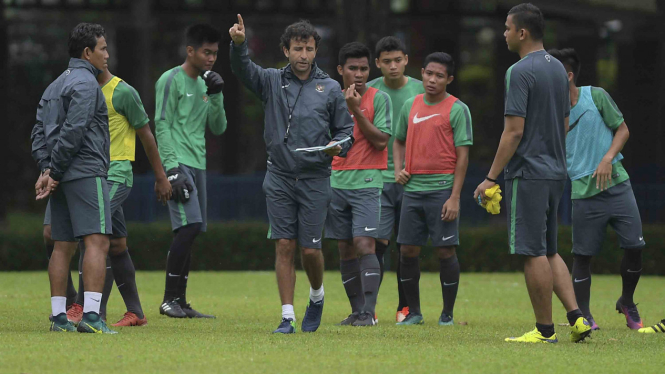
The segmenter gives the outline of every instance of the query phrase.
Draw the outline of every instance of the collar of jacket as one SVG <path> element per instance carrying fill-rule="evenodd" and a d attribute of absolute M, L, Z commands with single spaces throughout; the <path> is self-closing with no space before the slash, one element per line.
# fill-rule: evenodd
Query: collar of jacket
<path fill-rule="evenodd" d="M 309 78 L 303 82 L 308 82 L 313 79 L 324 79 L 329 77 L 327 73 L 318 68 L 318 66 L 315 61 L 312 65 L 312 70 L 311 70 Z M 300 79 L 293 72 L 290 63 L 282 69 L 286 78 L 291 80 Z"/>
<path fill-rule="evenodd" d="M 87 70 L 91 72 L 95 77 L 102 73 L 102 71 L 98 69 L 93 65 L 89 62 L 82 59 L 74 58 L 70 58 L 68 68 L 82 68 Z"/>

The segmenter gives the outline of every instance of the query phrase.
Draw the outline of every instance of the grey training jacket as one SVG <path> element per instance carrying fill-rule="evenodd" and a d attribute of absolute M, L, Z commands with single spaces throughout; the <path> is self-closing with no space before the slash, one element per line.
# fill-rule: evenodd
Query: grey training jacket
<path fill-rule="evenodd" d="M 270 172 L 296 179 L 330 177 L 332 157 L 323 152 L 293 152 L 297 148 L 302 148 L 326 145 L 332 140 L 337 141 L 351 136 L 351 141 L 344 143 L 340 156 L 344 158 L 353 142 L 353 120 L 349 114 L 346 102 L 339 83 L 331 78 L 314 64 L 309 78 L 305 82 L 298 79 L 292 71 L 290 65 L 280 69 L 263 69 L 249 59 L 247 41 L 237 47 L 231 40 L 230 53 L 232 71 L 239 77 L 243 84 L 261 98 L 264 108 L 264 135 L 268 156 L 267 167 Z"/>
<path fill-rule="evenodd" d="M 107 108 L 104 96 L 96 79 L 100 71 L 87 61 L 71 57 L 67 70 L 48 86 L 39 103 L 36 121 L 31 134 L 32 144 L 32 156 L 42 169 L 51 168 L 50 176 L 55 180 L 63 182 L 90 177 L 106 177 L 110 160 L 110 140 Z"/>

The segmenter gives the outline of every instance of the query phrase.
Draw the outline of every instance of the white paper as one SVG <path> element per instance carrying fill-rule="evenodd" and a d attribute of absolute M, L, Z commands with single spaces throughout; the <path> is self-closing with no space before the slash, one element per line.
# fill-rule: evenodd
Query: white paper
<path fill-rule="evenodd" d="M 346 138 L 326 146 L 320 146 L 304 148 L 298 148 L 293 151 L 297 152 L 312 152 L 323 151 L 337 146 L 350 140 L 351 139 L 350 137 L 346 137 Z"/>

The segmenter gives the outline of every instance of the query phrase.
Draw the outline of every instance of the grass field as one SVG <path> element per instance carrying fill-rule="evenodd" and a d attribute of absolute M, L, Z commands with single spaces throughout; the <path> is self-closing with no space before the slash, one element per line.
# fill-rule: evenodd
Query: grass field
<path fill-rule="evenodd" d="M 50 312 L 48 279 L 46 272 L 0 273 L 0 372 L 5 373 L 158 373 L 184 372 L 193 373 L 371 373 L 447 372 L 452 373 L 514 372 L 537 373 L 664 373 L 665 335 L 643 335 L 626 329 L 624 317 L 614 312 L 614 303 L 619 295 L 621 283 L 619 276 L 593 276 L 592 308 L 600 329 L 587 343 L 573 344 L 568 341 L 568 328 L 557 324 L 567 322 L 563 308 L 556 302 L 554 317 L 560 342 L 556 345 L 525 345 L 504 343 L 503 338 L 520 334 L 533 328 L 534 318 L 521 274 L 463 274 L 455 312 L 456 326 L 443 327 L 436 324 L 442 307 L 438 273 L 423 274 L 421 281 L 422 307 L 426 325 L 407 327 L 393 325 L 396 298 L 395 273 L 388 273 L 380 294 L 378 308 L 379 326 L 371 328 L 338 327 L 333 325 L 348 315 L 349 306 L 337 272 L 328 272 L 325 279 L 326 301 L 322 325 L 317 333 L 299 333 L 289 336 L 270 334 L 279 322 L 281 312 L 273 272 L 199 272 L 191 274 L 188 293 L 193 306 L 203 312 L 217 314 L 217 320 L 174 320 L 158 315 L 164 281 L 162 272 L 139 272 L 137 282 L 149 323 L 144 327 L 121 328 L 118 335 L 49 334 L 47 317 Z M 652 324 L 665 317 L 665 278 L 643 276 L 635 298 L 646 323 Z M 305 273 L 298 273 L 296 304 L 298 327 L 303 315 L 308 289 Z M 119 319 L 125 311 L 119 292 L 115 289 L 108 306 L 109 322 Z"/>

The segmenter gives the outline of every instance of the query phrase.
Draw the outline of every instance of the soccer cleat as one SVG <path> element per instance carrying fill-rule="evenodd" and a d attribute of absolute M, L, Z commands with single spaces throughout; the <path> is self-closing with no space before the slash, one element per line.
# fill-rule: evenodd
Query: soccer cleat
<path fill-rule="evenodd" d="M 661 322 L 652 326 L 644 328 L 641 328 L 637 331 L 640 333 L 650 334 L 661 333 L 665 333 L 665 320 L 664 318 Z"/>
<path fill-rule="evenodd" d="M 376 321 L 372 314 L 368 313 L 361 313 L 357 319 L 357 320 L 352 323 L 352 326 L 372 326 L 376 325 Z"/>
<path fill-rule="evenodd" d="M 409 313 L 403 321 L 396 323 L 396 325 L 420 325 L 424 324 L 424 320 L 422 315 L 420 314 Z"/>
<path fill-rule="evenodd" d="M 179 303 L 177 297 L 168 301 L 164 301 L 159 308 L 160 314 L 165 315 L 172 318 L 184 318 L 188 317 L 181 307 Z"/>
<path fill-rule="evenodd" d="M 193 309 L 190 304 L 186 303 L 188 304 L 181 305 L 181 308 L 188 318 L 200 318 L 215 319 L 216 317 L 217 316 L 211 315 L 209 315 L 201 313 Z"/>
<path fill-rule="evenodd" d="M 57 316 L 52 316 L 49 318 L 51 322 L 50 326 L 49 331 L 56 332 L 76 332 L 76 326 L 71 322 L 67 318 L 66 313 L 62 313 Z"/>
<path fill-rule="evenodd" d="M 324 303 L 324 298 L 317 302 L 315 302 L 310 299 L 307 307 L 305 313 L 302 323 L 301 328 L 303 332 L 315 332 L 320 325 Z"/>
<path fill-rule="evenodd" d="M 627 325 L 630 329 L 637 330 L 643 327 L 643 323 L 641 320 L 636 304 L 630 305 L 623 304 L 620 297 L 616 304 L 616 308 L 617 312 L 624 315 L 626 319 Z"/>
<path fill-rule="evenodd" d="M 446 326 L 454 325 L 454 322 L 453 317 L 448 315 L 444 312 L 443 311 L 438 322 L 439 325 Z"/>
<path fill-rule="evenodd" d="M 589 322 L 591 326 L 591 330 L 593 331 L 600 330 L 599 326 L 596 323 L 593 317 L 592 316 L 588 316 L 587 318 L 586 316 L 587 321 Z"/>
<path fill-rule="evenodd" d="M 587 319 L 583 317 L 579 317 L 576 321 L 574 325 L 571 326 L 570 340 L 574 343 L 577 343 L 582 341 L 591 334 L 592 330 L 592 325 Z"/>
<path fill-rule="evenodd" d="M 296 325 L 294 320 L 292 319 L 283 318 L 282 321 L 278 327 L 273 333 L 290 334 L 292 334 L 296 332 Z"/>
<path fill-rule="evenodd" d="M 117 334 L 117 332 L 109 329 L 106 324 L 104 320 L 99 316 L 101 315 L 91 312 L 89 313 L 84 313 L 80 323 L 77 328 L 77 331 L 83 333 L 110 334 Z"/>
<path fill-rule="evenodd" d="M 134 313 L 128 311 L 124 314 L 123 318 L 116 323 L 111 326 L 118 327 L 142 326 L 147 325 L 147 320 L 145 316 L 141 319 Z"/>
<path fill-rule="evenodd" d="M 83 314 L 83 309 L 82 305 L 75 303 L 73 303 L 69 309 L 67 311 L 67 319 L 76 326 L 77 325 L 79 324 L 82 318 Z"/>
<path fill-rule="evenodd" d="M 351 314 L 346 318 L 336 325 L 339 326 L 343 326 L 352 325 L 359 317 L 359 313 L 357 312 L 355 312 Z"/>
<path fill-rule="evenodd" d="M 396 322 L 402 322 L 406 318 L 409 313 L 409 307 L 407 306 L 397 311 L 396 316 Z"/>
<path fill-rule="evenodd" d="M 506 342 L 511 342 L 532 343 L 557 343 L 558 341 L 557 337 L 555 333 L 549 338 L 542 335 L 536 327 L 534 330 L 530 331 L 519 337 L 510 337 L 505 339 Z"/>

